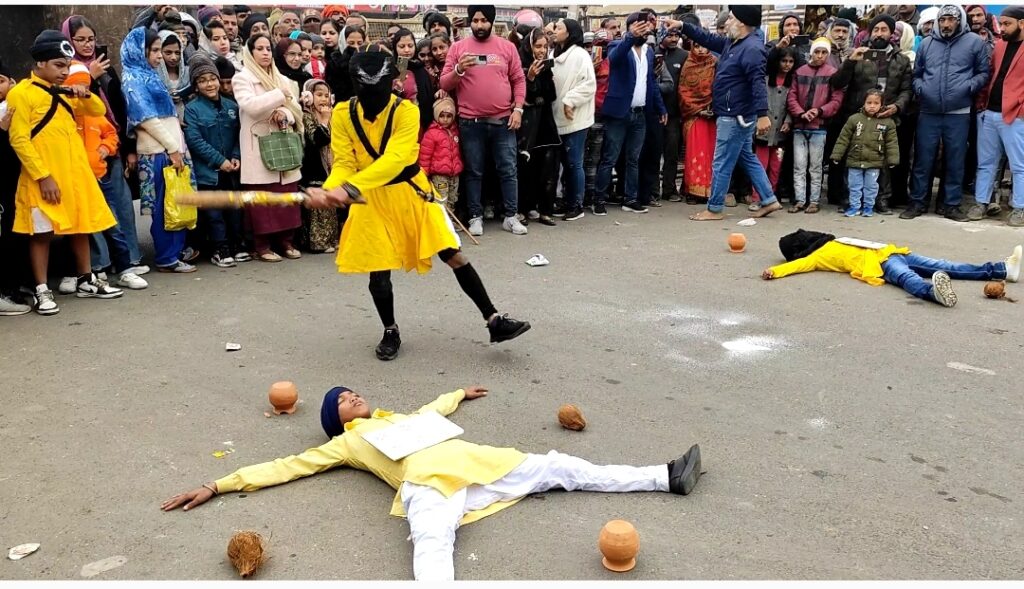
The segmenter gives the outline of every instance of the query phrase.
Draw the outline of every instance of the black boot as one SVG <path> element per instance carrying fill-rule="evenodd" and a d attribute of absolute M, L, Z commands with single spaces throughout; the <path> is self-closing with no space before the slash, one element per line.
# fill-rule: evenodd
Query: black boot
<path fill-rule="evenodd" d="M 385 329 L 383 336 L 375 350 L 376 357 L 380 360 L 385 361 L 389 361 L 395 358 L 399 351 L 401 344 L 399 331 L 396 327 Z"/>
<path fill-rule="evenodd" d="M 893 213 L 891 208 L 889 205 L 888 199 L 884 198 L 878 200 L 875 205 L 874 210 L 877 213 L 883 215 L 892 215 Z"/>
<path fill-rule="evenodd" d="M 679 459 L 668 463 L 670 491 L 675 494 L 686 495 L 691 493 L 701 475 L 701 458 L 699 445 L 694 445 Z"/>
<path fill-rule="evenodd" d="M 507 314 L 497 316 L 488 323 L 488 329 L 490 333 L 490 343 L 497 343 L 513 339 L 528 331 L 531 327 L 529 322 L 520 321 L 510 318 Z"/>

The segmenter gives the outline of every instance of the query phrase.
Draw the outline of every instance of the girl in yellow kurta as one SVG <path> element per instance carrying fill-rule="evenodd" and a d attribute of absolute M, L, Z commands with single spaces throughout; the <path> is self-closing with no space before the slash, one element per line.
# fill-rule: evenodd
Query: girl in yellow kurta
<path fill-rule="evenodd" d="M 15 232 L 30 235 L 30 257 L 36 282 L 37 312 L 50 316 L 60 311 L 46 282 L 50 240 L 53 234 L 70 236 L 79 275 L 76 295 L 80 297 L 115 298 L 123 294 L 121 290 L 109 286 L 91 273 L 88 234 L 106 230 L 116 223 L 94 175 L 74 116 L 105 116 L 105 106 L 100 98 L 81 85 L 59 90 L 68 73 L 73 50 L 60 31 L 45 31 L 38 36 L 31 51 L 35 64 L 30 78 L 21 81 L 8 95 L 8 107 L 14 113 L 10 129 L 10 143 L 22 163 L 16 198 Z"/>
<path fill-rule="evenodd" d="M 1022 256 L 1022 246 L 1018 245 L 1004 261 L 976 265 L 929 258 L 913 253 L 905 247 L 850 238 L 836 239 L 833 235 L 801 229 L 780 238 L 779 246 L 787 262 L 764 270 L 762 276 L 766 281 L 795 274 L 819 270 L 848 273 L 854 278 L 876 287 L 886 283 L 899 286 L 913 296 L 951 307 L 956 304 L 957 298 L 952 288 L 951 278 L 970 280 L 1005 280 L 1016 283 L 1019 278 Z"/>
<path fill-rule="evenodd" d="M 492 343 L 513 339 L 530 329 L 530 324 L 498 314 L 473 266 L 460 250 L 460 243 L 444 208 L 423 171 L 418 166 L 419 111 L 416 105 L 393 96 L 390 89 L 397 72 L 389 55 L 379 52 L 357 53 L 350 62 L 350 71 L 358 93 L 355 99 L 337 104 L 332 115 L 332 134 L 333 168 L 322 189 L 310 188 L 308 205 L 315 208 L 344 207 L 354 203 L 341 233 L 337 262 L 341 273 L 369 273 L 371 295 L 385 329 L 384 336 L 374 352 L 380 360 L 390 360 L 397 356 L 401 342 L 395 315 L 390 270 L 429 272 L 434 254 L 452 268 L 461 287 L 477 306 L 487 323 Z"/>
<path fill-rule="evenodd" d="M 609 492 L 656 491 L 687 495 L 693 490 L 701 474 L 700 448 L 694 444 L 682 457 L 667 464 L 640 467 L 624 466 L 599 466 L 582 459 L 552 451 L 544 455 L 523 453 L 513 448 L 494 448 L 453 438 L 418 451 L 394 462 L 365 439 L 366 435 L 412 417 L 379 409 L 372 412 L 363 397 L 345 387 L 335 387 L 325 395 L 321 409 L 321 424 L 330 441 L 297 455 L 239 469 L 230 475 L 164 501 L 161 509 L 168 511 L 184 506 L 185 511 L 202 504 L 217 494 L 234 491 L 252 491 L 344 466 L 369 471 L 397 491 L 391 514 L 408 518 L 414 549 L 414 575 L 417 580 L 449 581 L 454 579 L 453 548 L 457 528 L 511 506 L 529 494 L 555 489 Z M 486 397 L 487 389 L 474 386 L 443 395 L 414 413 L 419 414 L 434 411 L 446 417 L 455 411 L 461 401 Z"/>

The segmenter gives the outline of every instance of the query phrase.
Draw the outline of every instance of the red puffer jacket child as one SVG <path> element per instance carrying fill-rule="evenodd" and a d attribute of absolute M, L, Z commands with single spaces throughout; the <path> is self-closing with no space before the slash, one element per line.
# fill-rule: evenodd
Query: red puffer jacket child
<path fill-rule="evenodd" d="M 448 127 L 443 127 L 435 120 L 425 133 L 421 142 L 419 154 L 419 166 L 428 176 L 435 175 L 452 177 L 460 175 L 463 170 L 463 162 L 461 156 L 458 129 L 452 122 Z"/>

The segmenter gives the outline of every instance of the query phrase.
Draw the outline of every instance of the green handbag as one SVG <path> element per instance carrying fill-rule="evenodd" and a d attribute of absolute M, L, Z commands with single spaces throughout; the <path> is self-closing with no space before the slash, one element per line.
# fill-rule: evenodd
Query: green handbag
<path fill-rule="evenodd" d="M 258 143 L 262 162 L 267 170 L 275 172 L 289 172 L 300 168 L 303 160 L 303 142 L 301 134 L 288 130 L 273 131 L 266 135 L 258 136 Z"/>

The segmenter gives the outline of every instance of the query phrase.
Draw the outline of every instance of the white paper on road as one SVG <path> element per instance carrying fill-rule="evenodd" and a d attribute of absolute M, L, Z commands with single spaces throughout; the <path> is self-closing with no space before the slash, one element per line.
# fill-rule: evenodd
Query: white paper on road
<path fill-rule="evenodd" d="M 393 461 L 397 461 L 412 454 L 463 434 L 464 429 L 434 411 L 412 416 L 412 417 L 379 430 L 365 434 L 363 438 Z"/>
<path fill-rule="evenodd" d="M 848 245 L 869 249 L 879 250 L 887 247 L 887 244 L 879 242 L 875 242 L 856 238 L 846 237 L 840 237 L 834 241 Z"/>

